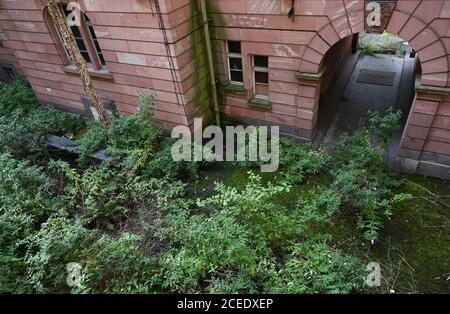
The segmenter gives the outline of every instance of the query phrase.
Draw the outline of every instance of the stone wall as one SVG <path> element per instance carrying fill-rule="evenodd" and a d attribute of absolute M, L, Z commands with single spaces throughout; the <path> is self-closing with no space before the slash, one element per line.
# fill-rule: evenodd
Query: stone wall
<path fill-rule="evenodd" d="M 292 0 L 206 0 L 209 13 L 216 76 L 219 83 L 219 103 L 224 116 L 257 124 L 279 125 L 282 134 L 310 141 L 315 135 L 320 96 L 330 85 L 332 73 L 344 59 L 352 35 L 364 31 L 367 0 L 341 0 L 327 1 L 307 0 L 295 1 L 295 7 L 291 8 Z M 157 92 L 155 120 L 167 129 L 179 124 L 190 125 L 195 115 L 211 118 L 211 93 L 201 18 L 196 0 L 159 0 L 166 34 L 162 31 L 154 0 L 78 0 L 82 8 L 92 22 L 106 61 L 106 73 L 95 77 L 95 85 L 104 101 L 112 101 L 119 110 L 125 113 L 134 113 L 138 105 L 137 91 L 143 89 L 151 89 Z M 450 0 L 399 0 L 389 2 L 389 11 L 385 18 L 387 31 L 400 36 L 416 50 L 422 66 L 421 86 L 416 96 L 402 141 L 399 163 L 414 166 L 408 168 L 420 172 L 424 162 L 436 164 L 440 172 L 450 164 L 450 79 L 449 75 L 450 49 Z M 41 101 L 59 106 L 67 110 L 82 112 L 86 109 L 81 98 L 84 94 L 81 82 L 75 71 L 67 68 L 45 21 L 43 0 L 0 0 L 0 33 L 4 47 L 0 47 L 0 62 L 11 62 L 26 75 Z M 253 80 L 251 59 L 255 55 L 269 56 L 269 94 L 268 105 L 258 106 L 249 101 L 253 96 Z M 241 41 L 244 72 L 244 83 L 242 87 L 230 86 L 226 48 L 226 41 Z M 292 17 L 287 16 L 292 9 L 296 12 Z M 165 41 L 173 61 L 168 56 Z M 327 59 L 327 54 L 339 53 Z"/>
<path fill-rule="evenodd" d="M 163 21 L 167 30 L 167 38 L 171 56 L 174 62 L 171 67 L 166 49 L 164 37 L 160 27 L 154 1 L 134 0 L 87 0 L 77 1 L 92 23 L 106 62 L 106 73 L 100 75 L 92 74 L 96 88 L 104 101 L 113 101 L 118 110 L 124 113 L 134 113 L 139 103 L 137 92 L 143 89 L 153 89 L 156 93 L 155 120 L 161 125 L 169 128 L 179 124 L 188 124 L 192 116 L 208 112 L 210 98 L 201 25 L 197 8 L 195 2 L 187 0 L 167 1 L 160 0 Z M 85 112 L 85 107 L 81 98 L 84 94 L 81 81 L 76 72 L 67 68 L 45 21 L 43 0 L 20 0 L 16 1 L 0 0 L 0 27 L 3 38 L 2 42 L 13 54 L 7 54 L 0 47 L 0 62 L 9 61 L 14 56 L 41 101 L 70 111 Z"/>

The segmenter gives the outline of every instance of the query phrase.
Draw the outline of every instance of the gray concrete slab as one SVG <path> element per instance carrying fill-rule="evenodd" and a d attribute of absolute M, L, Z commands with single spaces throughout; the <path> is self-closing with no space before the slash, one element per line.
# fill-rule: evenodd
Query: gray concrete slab
<path fill-rule="evenodd" d="M 332 151 L 336 144 L 340 142 L 349 134 L 366 125 L 368 121 L 368 111 L 377 111 L 381 113 L 385 112 L 390 107 L 395 108 L 397 105 L 404 61 L 404 59 L 399 57 L 388 55 L 370 55 L 362 54 L 355 66 L 347 84 L 340 98 L 331 122 L 322 141 L 322 145 L 327 149 Z M 370 70 L 390 72 L 395 73 L 392 86 L 381 85 L 358 82 L 359 73 L 363 70 Z"/>

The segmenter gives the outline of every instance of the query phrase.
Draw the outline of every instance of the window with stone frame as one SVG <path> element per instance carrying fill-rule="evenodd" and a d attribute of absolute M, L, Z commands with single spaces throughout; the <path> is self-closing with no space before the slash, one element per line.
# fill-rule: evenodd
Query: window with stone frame
<path fill-rule="evenodd" d="M 254 55 L 252 59 L 253 75 L 253 86 L 254 98 L 265 99 L 269 99 L 269 73 L 268 56 L 264 56 Z"/>
<path fill-rule="evenodd" d="M 96 35 L 92 24 L 90 20 L 84 12 L 80 12 L 80 22 L 78 26 L 76 25 L 70 26 L 76 42 L 81 54 L 90 68 L 96 70 L 100 70 L 104 68 L 106 64 L 103 54 Z M 58 48 L 67 66 L 73 63 L 62 40 L 60 32 L 53 24 L 48 12 L 46 12 L 46 16 L 47 24 L 51 24 L 50 30 Z M 60 4 L 60 8 L 66 17 L 72 12 L 65 3 Z"/>
<path fill-rule="evenodd" d="M 231 84 L 243 85 L 243 61 L 241 51 L 241 42 L 235 41 L 227 41 L 227 53 L 229 73 L 229 79 Z"/>

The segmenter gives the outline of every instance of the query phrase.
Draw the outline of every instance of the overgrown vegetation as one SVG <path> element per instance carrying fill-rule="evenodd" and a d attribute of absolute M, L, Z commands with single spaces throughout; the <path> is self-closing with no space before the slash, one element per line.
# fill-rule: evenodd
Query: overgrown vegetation
<path fill-rule="evenodd" d="M 189 177 L 195 175 L 199 169 L 200 163 L 190 163 L 186 162 L 174 163 L 171 157 L 171 148 L 173 143 L 173 139 L 163 137 L 162 130 L 155 127 L 151 120 L 153 113 L 152 107 L 154 96 L 152 92 L 148 91 L 143 91 L 138 94 L 141 101 L 141 105 L 138 112 L 133 115 L 126 116 L 119 113 L 112 117 L 110 127 L 106 128 L 99 122 L 94 122 L 88 131 L 79 141 L 81 152 L 81 156 L 80 161 L 86 165 L 89 161 L 89 156 L 101 149 L 105 149 L 108 154 L 117 160 L 120 164 L 131 172 L 145 175 L 151 177 L 164 177 L 168 178 L 185 177 Z"/>
<path fill-rule="evenodd" d="M 0 129 L 5 131 L 0 132 L 0 151 L 4 152 L 8 152 L 18 157 L 25 157 L 30 158 L 34 154 L 36 158 L 46 153 L 47 136 L 50 134 L 60 135 L 64 135 L 70 132 L 75 132 L 83 127 L 83 121 L 77 116 L 50 109 L 44 111 L 38 103 L 35 95 L 29 86 L 27 81 L 23 79 L 18 79 L 10 84 L 4 84 L 0 86 Z"/>
<path fill-rule="evenodd" d="M 254 163 L 242 163 L 244 175 L 241 186 L 216 182 L 212 191 L 203 191 L 197 200 L 188 193 L 202 164 L 173 162 L 170 155 L 171 142 L 150 121 L 153 96 L 143 92 L 141 110 L 135 115 L 113 117 L 110 131 L 95 122 L 81 140 L 82 156 L 78 163 L 49 158 L 35 159 L 35 148 L 49 133 L 70 131 L 69 124 L 59 129 L 44 125 L 37 132 L 41 138 L 27 137 L 27 144 L 18 155 L 13 143 L 2 139 L 0 150 L 0 279 L 0 293 L 147 293 L 170 292 L 211 293 L 344 293 L 369 291 L 365 284 L 367 258 L 342 245 L 340 235 L 336 234 L 341 216 L 350 221 L 349 228 L 360 229 L 360 233 L 351 231 L 352 243 L 358 246 L 374 247 L 383 242 L 381 235 L 387 218 L 395 219 L 397 208 L 412 200 L 402 180 L 387 170 L 383 155 L 389 136 L 397 127 L 399 113 L 391 111 L 383 115 L 371 114 L 372 127 L 359 131 L 338 147 L 338 153 L 333 157 L 321 150 L 314 150 L 311 145 L 299 145 L 291 140 L 282 140 L 280 174 L 263 177 L 252 170 Z M 16 120 L 9 112 L 24 111 L 30 102 L 37 118 L 45 111 L 48 121 L 58 121 L 63 114 L 38 108 L 34 97 L 23 80 L 1 89 L 10 96 L 1 98 L 1 119 L 20 130 L 32 117 Z M 106 149 L 114 160 L 98 164 L 92 163 L 88 156 L 99 149 Z M 392 277 L 384 279 L 389 292 L 396 285 L 391 279 L 397 275 L 392 272 Z M 39 144 L 40 152 L 45 151 L 45 145 Z"/>
<path fill-rule="evenodd" d="M 362 50 L 365 54 L 372 55 L 378 52 L 379 50 L 379 49 L 378 45 L 368 42 L 366 42 L 362 44 L 361 47 Z"/>

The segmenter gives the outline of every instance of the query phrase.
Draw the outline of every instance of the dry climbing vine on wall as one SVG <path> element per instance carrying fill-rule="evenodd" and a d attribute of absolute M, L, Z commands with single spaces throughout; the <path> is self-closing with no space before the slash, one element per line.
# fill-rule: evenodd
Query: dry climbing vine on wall
<path fill-rule="evenodd" d="M 67 23 L 66 18 L 60 10 L 56 1 L 54 0 L 48 0 L 47 5 L 49 14 L 55 26 L 60 32 L 62 39 L 70 58 L 78 69 L 81 79 L 83 83 L 85 92 L 89 95 L 100 116 L 100 119 L 105 127 L 109 127 L 110 123 L 108 114 L 95 89 L 87 68 L 87 64 L 80 52 L 72 32 Z"/>

